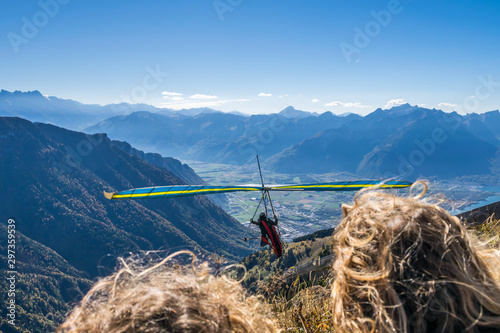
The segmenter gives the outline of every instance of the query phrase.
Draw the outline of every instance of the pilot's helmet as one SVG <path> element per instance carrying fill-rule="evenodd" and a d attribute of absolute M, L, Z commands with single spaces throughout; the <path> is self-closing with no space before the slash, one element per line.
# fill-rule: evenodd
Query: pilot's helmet
<path fill-rule="evenodd" d="M 266 214 L 263 212 L 261 212 L 260 215 L 260 219 L 265 219 L 266 218 Z"/>

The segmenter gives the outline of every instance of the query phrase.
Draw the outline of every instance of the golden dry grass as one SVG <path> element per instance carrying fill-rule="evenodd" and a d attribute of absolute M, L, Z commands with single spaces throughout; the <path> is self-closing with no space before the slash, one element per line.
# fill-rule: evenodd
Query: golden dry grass
<path fill-rule="evenodd" d="M 330 302 L 330 286 L 331 276 L 324 277 L 310 281 L 304 281 L 299 277 L 288 286 L 281 272 L 278 272 L 265 281 L 260 283 L 259 290 L 268 301 L 274 314 L 280 328 L 287 332 L 304 332 L 308 333 L 319 332 L 334 332 L 331 319 Z"/>
<path fill-rule="evenodd" d="M 476 234 L 480 239 L 486 240 L 490 242 L 492 247 L 500 248 L 500 242 L 499 244 L 500 234 L 500 220 L 494 220 L 492 217 L 482 224 L 475 226 L 471 228 Z"/>

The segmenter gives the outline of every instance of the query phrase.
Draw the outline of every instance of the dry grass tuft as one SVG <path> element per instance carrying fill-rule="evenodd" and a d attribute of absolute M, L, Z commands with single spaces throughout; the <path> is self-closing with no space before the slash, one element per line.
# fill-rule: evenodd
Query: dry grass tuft
<path fill-rule="evenodd" d="M 287 285 L 282 273 L 278 272 L 277 274 L 273 274 L 267 281 L 259 283 L 259 292 L 265 296 L 269 303 L 280 328 L 287 332 L 304 332 L 308 333 L 327 332 L 334 332 L 331 314 L 330 296 L 331 290 L 331 276 L 323 277 L 317 280 L 309 281 L 302 281 L 299 276 L 291 285 Z"/>
<path fill-rule="evenodd" d="M 493 248 L 500 248 L 500 242 L 499 244 L 500 234 L 500 220 L 495 220 L 491 217 L 485 222 L 479 225 L 472 227 L 472 229 L 480 239 L 484 240 L 489 242 Z"/>

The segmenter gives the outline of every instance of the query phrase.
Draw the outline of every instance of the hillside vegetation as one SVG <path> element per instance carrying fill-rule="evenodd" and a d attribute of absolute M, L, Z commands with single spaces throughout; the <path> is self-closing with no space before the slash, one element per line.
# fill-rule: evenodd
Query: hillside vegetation
<path fill-rule="evenodd" d="M 16 315 L 15 326 L 8 323 L 7 310 L 8 302 L 7 291 L 0 300 L 1 311 L 0 324 L 0 332 L 21 332 L 25 333 L 38 332 L 51 332 L 55 330 L 75 304 L 90 288 L 93 282 L 86 273 L 75 269 L 63 258 L 53 250 L 29 238 L 18 232 L 16 240 L 16 260 L 15 289 Z M 6 256 L 7 252 L 6 242 L 0 242 L 0 271 L 3 277 L 7 277 L 13 274 L 6 274 L 8 261 Z M 0 283 L 0 289 L 4 291 L 9 290 L 9 282 L 6 278 L 1 278 Z M 7 227 L 0 223 L 0 234 L 7 235 Z"/>
<path fill-rule="evenodd" d="M 331 254 L 332 246 L 332 236 L 333 229 L 329 229 L 325 231 L 321 231 L 308 235 L 300 237 L 289 243 L 284 243 L 283 257 L 277 258 L 273 251 L 268 246 L 254 253 L 247 257 L 241 262 L 247 269 L 247 274 L 243 283 L 249 290 L 256 291 L 260 289 L 260 284 L 264 281 L 277 277 L 282 276 L 285 271 L 296 266 L 302 265 L 307 263 L 314 259 L 323 257 Z"/>
<path fill-rule="evenodd" d="M 0 185 L 0 216 L 13 218 L 16 226 L 17 291 L 16 295 L 18 327 L 1 326 L 0 331 L 9 332 L 15 329 L 20 332 L 53 332 L 74 301 L 78 301 L 97 277 L 109 274 L 114 268 L 116 258 L 149 251 L 174 252 L 179 249 L 190 249 L 202 255 L 217 253 L 233 261 L 251 253 L 252 249 L 242 239 L 247 229 L 205 197 L 193 197 L 168 200 L 112 201 L 104 197 L 103 190 L 112 191 L 163 184 L 184 184 L 189 180 L 198 181 L 191 169 L 172 159 L 163 159 L 160 155 L 132 156 L 103 135 L 88 135 L 45 124 L 35 124 L 19 118 L 0 117 Z M 2 240 L 0 247 L 0 274 L 3 278 L 7 273 L 6 242 Z M 6 296 L 1 301 L 2 325 L 6 319 L 6 304 L 8 300 Z M 0 234 L 6 235 L 6 219 L 0 222 Z M 8 281 L 2 278 L 0 286 L 6 288 Z M 157 160 L 157 165 L 147 162 L 148 158 Z"/>

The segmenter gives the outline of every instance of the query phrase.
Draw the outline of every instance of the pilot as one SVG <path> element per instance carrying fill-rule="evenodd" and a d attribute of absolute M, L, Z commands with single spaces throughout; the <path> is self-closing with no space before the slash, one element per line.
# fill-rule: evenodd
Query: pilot
<path fill-rule="evenodd" d="M 254 221 L 252 218 L 250 221 L 251 223 L 259 226 L 262 235 L 261 240 L 260 246 L 263 247 L 267 244 L 270 244 L 270 241 L 266 227 L 263 222 L 265 222 L 268 226 L 271 225 L 276 226 L 278 222 L 271 219 L 267 217 L 265 213 L 261 212 L 259 216 L 258 221 Z"/>

